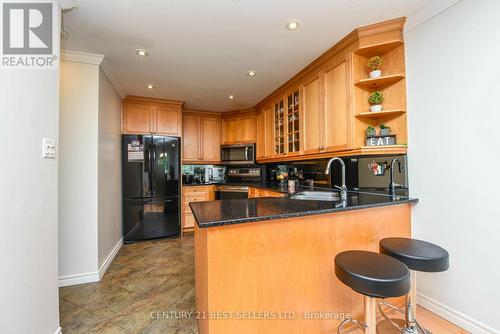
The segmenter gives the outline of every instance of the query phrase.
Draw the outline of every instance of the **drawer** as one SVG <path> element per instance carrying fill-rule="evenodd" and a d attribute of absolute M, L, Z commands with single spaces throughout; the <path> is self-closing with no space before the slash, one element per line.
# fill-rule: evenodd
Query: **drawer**
<path fill-rule="evenodd" d="M 195 219 L 192 213 L 187 213 L 183 215 L 183 228 L 193 228 L 195 223 Z"/>
<path fill-rule="evenodd" d="M 184 204 L 191 202 L 195 202 L 204 201 L 207 199 L 207 194 L 203 193 L 199 193 L 195 194 L 185 194 L 183 200 Z"/>
<path fill-rule="evenodd" d="M 211 186 L 184 186 L 183 189 L 184 194 L 190 194 L 205 193 L 209 192 Z"/>

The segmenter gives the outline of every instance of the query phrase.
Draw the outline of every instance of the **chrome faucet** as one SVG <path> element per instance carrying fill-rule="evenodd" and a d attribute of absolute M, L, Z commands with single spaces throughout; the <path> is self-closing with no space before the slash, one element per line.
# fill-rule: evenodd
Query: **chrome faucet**
<path fill-rule="evenodd" d="M 329 175 L 331 170 L 331 164 L 335 161 L 339 161 L 342 167 L 342 186 L 339 186 L 341 187 L 335 185 L 335 187 L 341 191 L 341 200 L 346 202 L 347 198 L 347 190 L 345 176 L 345 164 L 342 159 L 338 157 L 334 157 L 329 160 L 326 167 L 325 174 Z"/>
<path fill-rule="evenodd" d="M 395 183 L 394 178 L 394 172 L 395 164 L 397 161 L 398 167 L 398 169 L 401 174 L 402 170 L 402 166 L 401 162 L 398 158 L 394 158 L 391 162 L 390 169 L 390 179 L 389 190 L 391 195 L 394 195 L 397 187 L 402 187 L 402 185 Z"/>

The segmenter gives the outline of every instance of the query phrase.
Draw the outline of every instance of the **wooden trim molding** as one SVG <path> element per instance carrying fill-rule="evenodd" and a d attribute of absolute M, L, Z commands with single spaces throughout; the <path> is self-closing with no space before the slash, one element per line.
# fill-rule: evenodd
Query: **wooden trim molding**
<path fill-rule="evenodd" d="M 127 95 L 124 100 L 124 102 L 142 102 L 155 103 L 168 104 L 182 107 L 184 105 L 184 101 L 174 100 L 161 99 L 157 98 L 144 97 L 129 95 Z"/>

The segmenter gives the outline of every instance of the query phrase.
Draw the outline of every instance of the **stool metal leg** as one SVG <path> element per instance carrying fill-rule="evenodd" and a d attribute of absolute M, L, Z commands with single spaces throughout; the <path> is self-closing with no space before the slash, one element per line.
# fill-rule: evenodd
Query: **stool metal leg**
<path fill-rule="evenodd" d="M 377 325 L 376 316 L 376 311 L 377 303 L 376 298 L 365 296 L 364 299 L 364 307 L 365 329 L 365 334 L 376 334 L 376 323 Z"/>

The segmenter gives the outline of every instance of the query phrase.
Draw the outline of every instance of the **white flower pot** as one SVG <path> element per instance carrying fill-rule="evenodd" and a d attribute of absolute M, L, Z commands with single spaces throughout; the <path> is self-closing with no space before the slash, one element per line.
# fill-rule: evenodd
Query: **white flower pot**
<path fill-rule="evenodd" d="M 370 78 L 377 78 L 381 77 L 381 70 L 373 70 L 375 71 L 371 71 L 369 74 Z"/>
<path fill-rule="evenodd" d="M 376 105 L 371 105 L 370 107 L 370 111 L 373 112 L 378 112 L 382 111 L 382 105 L 378 104 Z"/>

